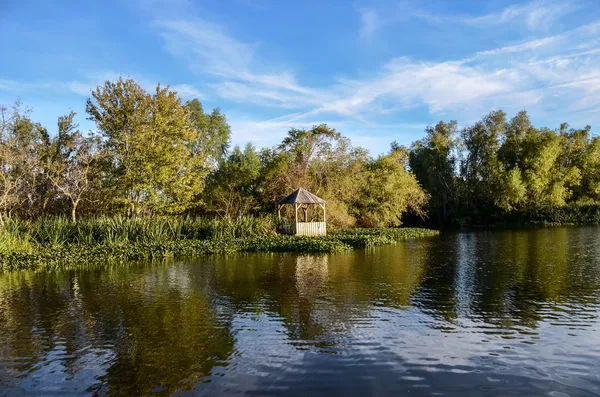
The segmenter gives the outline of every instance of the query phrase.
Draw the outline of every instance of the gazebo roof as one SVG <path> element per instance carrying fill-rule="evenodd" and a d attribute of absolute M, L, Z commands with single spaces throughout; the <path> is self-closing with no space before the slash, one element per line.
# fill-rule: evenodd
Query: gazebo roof
<path fill-rule="evenodd" d="M 288 196 L 278 201 L 277 204 L 324 204 L 326 201 L 320 198 L 308 191 L 302 188 L 298 189 Z"/>

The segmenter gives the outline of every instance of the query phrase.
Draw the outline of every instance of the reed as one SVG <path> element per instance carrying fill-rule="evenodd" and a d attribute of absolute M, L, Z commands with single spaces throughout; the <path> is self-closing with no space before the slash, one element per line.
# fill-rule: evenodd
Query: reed
<path fill-rule="evenodd" d="M 74 223 L 65 218 L 48 218 L 35 221 L 9 220 L 4 227 L 0 228 L 0 241 L 10 242 L 12 248 L 18 241 L 23 241 L 25 248 L 32 245 L 59 247 L 65 244 L 106 244 L 113 245 L 143 242 L 160 242 L 185 239 L 229 239 L 242 238 L 250 236 L 261 237 L 276 236 L 274 219 L 270 217 L 211 218 L 187 218 L 161 218 L 157 219 L 145 218 L 136 219 L 122 218 L 101 218 L 82 220 Z"/>
<path fill-rule="evenodd" d="M 190 257 L 208 254 L 239 252 L 270 252 L 327 253 L 356 248 L 390 244 L 402 239 L 409 239 L 436 235 L 438 231 L 411 228 L 393 229 L 354 229 L 332 232 L 328 236 L 308 237 L 283 236 L 276 234 L 275 220 L 271 217 L 242 217 L 238 218 L 208 219 L 204 218 L 152 219 L 101 218 L 84 220 L 74 223 L 62 218 L 49 218 L 36 221 L 10 220 L 0 230 L 0 272 L 28 269 L 37 271 L 48 270 L 61 270 L 97 266 L 123 265 L 134 260 L 158 260 L 175 257 Z"/>

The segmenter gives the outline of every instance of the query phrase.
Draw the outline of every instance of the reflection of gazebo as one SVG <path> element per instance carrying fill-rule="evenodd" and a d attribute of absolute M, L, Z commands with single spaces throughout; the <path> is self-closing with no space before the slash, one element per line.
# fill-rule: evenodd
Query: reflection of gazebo
<path fill-rule="evenodd" d="M 313 235 L 326 235 L 326 223 L 325 200 L 318 197 L 303 188 L 300 188 L 277 203 L 277 209 L 280 222 L 282 218 L 282 210 L 286 205 L 293 206 L 294 210 L 293 219 L 293 223 L 289 221 L 282 224 L 280 231 L 285 234 L 310 236 Z M 309 218 L 309 205 L 313 208 L 318 205 L 322 210 L 322 217 L 314 215 L 317 215 L 314 210 Z M 299 219 L 298 212 L 301 208 L 303 211 L 303 219 Z M 321 218 L 321 221 L 312 221 L 313 218 Z"/>

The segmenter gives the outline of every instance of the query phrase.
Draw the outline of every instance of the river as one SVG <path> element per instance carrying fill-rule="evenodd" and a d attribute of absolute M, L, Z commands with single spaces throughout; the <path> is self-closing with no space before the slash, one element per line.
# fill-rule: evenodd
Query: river
<path fill-rule="evenodd" d="M 52 273 L 17 273 L 0 275 L 0 396 L 43 395 L 295 395 L 356 396 L 379 395 L 470 396 L 496 395 L 600 396 L 600 228 L 582 227 L 441 234 L 437 237 L 329 255 L 243 254 L 157 264 L 141 263 L 122 268 Z"/>

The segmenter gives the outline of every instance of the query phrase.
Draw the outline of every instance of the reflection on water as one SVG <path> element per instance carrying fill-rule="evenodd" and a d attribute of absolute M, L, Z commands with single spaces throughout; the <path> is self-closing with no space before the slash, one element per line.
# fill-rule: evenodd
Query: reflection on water
<path fill-rule="evenodd" d="M 213 395 L 217 394 L 358 395 L 413 393 L 420 395 L 600 395 L 600 230 L 596 228 L 560 228 L 519 231 L 463 233 L 332 255 L 246 254 L 159 265 L 142 264 L 122 269 L 41 274 L 22 273 L 0 276 L 0 395 Z"/>

